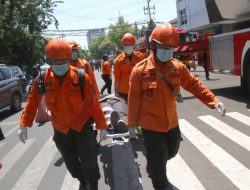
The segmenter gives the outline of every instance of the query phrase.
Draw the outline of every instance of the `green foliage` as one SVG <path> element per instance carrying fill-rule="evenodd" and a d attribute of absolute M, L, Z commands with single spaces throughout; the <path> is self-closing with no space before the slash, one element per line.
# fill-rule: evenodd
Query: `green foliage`
<path fill-rule="evenodd" d="M 8 1 L 1 1 L 0 8 L 0 63 L 16 65 L 23 67 L 40 63 L 43 63 L 44 59 L 44 47 L 47 41 L 47 40 L 41 36 L 42 30 L 47 29 L 48 25 L 55 22 L 55 26 L 58 26 L 58 23 L 56 19 L 53 15 L 53 8 L 62 1 L 40 0 L 10 0 Z"/>
<path fill-rule="evenodd" d="M 129 32 L 130 33 L 134 33 L 134 31 L 131 25 L 130 26 L 128 22 L 126 22 L 122 16 L 119 16 L 118 19 L 117 23 L 114 25 L 110 25 L 110 29 L 108 35 L 109 38 L 111 43 L 118 49 L 122 49 L 122 46 L 121 41 L 124 34 Z"/>
<path fill-rule="evenodd" d="M 92 57 L 98 58 L 100 59 L 105 54 L 109 54 L 111 50 L 112 48 L 113 50 L 113 46 L 108 37 L 104 35 L 99 35 L 101 36 L 96 37 L 92 42 L 90 45 L 89 50 Z"/>
<path fill-rule="evenodd" d="M 124 34 L 129 32 L 131 33 L 135 33 L 132 31 L 134 31 L 131 25 L 127 24 L 129 23 L 125 21 L 123 17 L 119 16 L 118 19 L 117 23 L 114 25 L 110 25 L 108 35 L 101 35 L 94 39 L 91 43 L 89 49 L 90 55 L 93 57 L 101 59 L 104 54 L 108 54 L 115 53 L 114 51 L 120 49 L 122 49 L 122 46 L 121 41 Z"/>

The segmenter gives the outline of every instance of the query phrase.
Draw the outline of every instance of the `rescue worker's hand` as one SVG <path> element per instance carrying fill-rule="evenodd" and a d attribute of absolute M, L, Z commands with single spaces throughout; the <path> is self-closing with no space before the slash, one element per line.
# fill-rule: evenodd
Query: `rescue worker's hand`
<path fill-rule="evenodd" d="M 136 138 L 136 136 L 135 127 L 131 127 L 133 128 L 129 128 L 130 138 Z"/>
<path fill-rule="evenodd" d="M 226 110 L 222 102 L 220 102 L 216 104 L 215 107 L 215 108 L 221 115 L 223 118 L 225 116 Z"/>
<path fill-rule="evenodd" d="M 100 140 L 100 141 L 105 140 L 107 139 L 106 134 L 107 136 L 107 130 L 105 129 L 101 129 L 99 134 Z"/>
<path fill-rule="evenodd" d="M 24 144 L 27 139 L 27 128 L 25 126 L 21 125 L 20 126 L 18 130 L 18 134 L 20 141 L 22 141 Z"/>

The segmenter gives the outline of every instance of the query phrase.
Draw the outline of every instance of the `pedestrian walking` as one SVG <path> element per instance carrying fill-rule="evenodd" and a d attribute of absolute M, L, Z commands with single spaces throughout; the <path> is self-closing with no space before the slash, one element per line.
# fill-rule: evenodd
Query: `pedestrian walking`
<path fill-rule="evenodd" d="M 80 60 L 79 55 L 78 50 L 79 52 L 78 44 L 74 41 L 70 41 L 69 44 L 71 48 L 72 53 L 72 57 L 71 60 L 70 65 L 75 67 L 78 68 L 83 68 L 86 73 L 87 73 L 90 78 L 92 83 L 93 83 L 94 90 L 96 94 L 97 97 L 99 97 L 99 91 L 98 86 L 96 82 L 95 76 L 90 64 L 87 60 L 81 59 Z"/>
<path fill-rule="evenodd" d="M 209 71 L 207 61 L 207 53 L 205 52 L 203 52 L 204 65 L 203 66 L 205 74 L 206 80 L 211 80 L 209 76 Z"/>
<path fill-rule="evenodd" d="M 144 59 L 144 55 L 140 52 L 134 50 L 135 40 L 135 36 L 130 33 L 126 33 L 125 35 L 124 33 L 122 40 L 122 44 L 124 48 L 124 52 L 120 53 L 116 58 L 114 62 L 114 68 L 115 88 L 115 92 L 127 102 L 128 97 L 129 85 L 129 78 L 132 70 L 135 65 Z"/>
<path fill-rule="evenodd" d="M 176 156 L 181 140 L 182 142 L 181 132 L 179 127 L 176 106 L 176 101 L 181 102 L 183 101 L 180 91 L 180 86 L 194 95 L 203 103 L 206 104 L 209 108 L 218 110 L 222 116 L 226 115 L 224 106 L 217 97 L 194 76 L 181 61 L 173 58 L 173 51 L 178 45 L 178 34 L 175 28 L 169 23 L 165 23 L 156 27 L 153 31 L 150 37 L 150 44 L 151 52 L 148 58 L 145 59 L 134 67 L 130 79 L 130 86 L 128 100 L 128 119 L 127 124 L 129 128 L 131 138 L 135 138 L 135 125 L 140 124 L 143 134 L 146 151 L 147 167 L 147 171 L 151 179 L 155 190 L 172 190 L 173 188 L 169 182 L 167 176 L 166 167 L 167 161 Z"/>
<path fill-rule="evenodd" d="M 102 71 L 102 76 L 101 74 L 103 81 L 104 79 L 105 84 L 103 86 L 101 90 L 101 91 L 102 96 L 105 90 L 106 88 L 108 92 L 108 94 L 111 94 L 112 78 L 112 67 L 110 63 L 107 55 L 105 55 L 104 54 L 102 63 L 101 67 Z"/>
<path fill-rule="evenodd" d="M 80 83 L 80 80 L 78 74 L 78 69 L 69 65 L 71 58 L 71 50 L 69 44 L 64 39 L 55 38 L 48 42 L 45 50 L 46 60 L 51 67 L 47 69 L 43 82 L 45 101 L 51 113 L 51 121 L 54 132 L 53 139 L 64 160 L 67 168 L 73 178 L 77 178 L 80 182 L 79 190 L 97 190 L 100 177 L 99 169 L 97 159 L 97 142 L 95 134 L 93 130 L 93 123 L 96 122 L 96 128 L 100 130 L 100 138 L 101 140 L 105 139 L 107 131 L 106 130 L 107 127 L 104 115 L 99 102 L 93 91 L 92 82 L 86 73 L 83 74 L 84 80 L 84 85 Z M 27 129 L 32 126 L 38 107 L 42 97 L 38 90 L 38 85 L 39 81 L 36 79 L 34 83 L 27 102 L 20 119 L 18 133 L 20 139 L 24 144 L 27 139 Z"/>

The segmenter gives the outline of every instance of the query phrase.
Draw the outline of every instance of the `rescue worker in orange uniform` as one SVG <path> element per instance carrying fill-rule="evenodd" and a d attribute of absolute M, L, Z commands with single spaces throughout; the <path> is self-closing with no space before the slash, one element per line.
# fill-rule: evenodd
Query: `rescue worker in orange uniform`
<path fill-rule="evenodd" d="M 147 171 L 152 181 L 154 189 L 159 190 L 170 190 L 174 188 L 168 181 L 166 174 L 166 165 L 168 160 L 172 158 L 177 154 L 181 140 L 182 140 L 178 120 L 176 106 L 176 100 L 180 102 L 183 101 L 180 92 L 180 86 L 194 95 L 211 109 L 217 109 L 223 117 L 226 114 L 224 106 L 217 97 L 198 80 L 193 74 L 189 72 L 185 65 L 177 59 L 173 59 L 173 51 L 178 45 L 178 35 L 175 28 L 169 23 L 165 23 L 156 27 L 151 34 L 150 39 L 151 52 L 148 58 L 145 59 L 134 67 L 130 79 L 130 87 L 128 99 L 128 115 L 127 122 L 129 129 L 131 138 L 135 137 L 135 127 L 138 123 L 141 126 L 144 138 L 144 144 L 146 149 Z"/>
<path fill-rule="evenodd" d="M 104 92 L 107 87 L 108 94 L 111 94 L 112 78 L 112 67 L 110 63 L 107 55 L 104 55 L 103 57 L 103 61 L 101 65 L 102 71 L 102 75 L 101 75 L 103 80 L 104 80 L 105 83 L 101 90 L 101 91 L 102 96 Z"/>
<path fill-rule="evenodd" d="M 94 74 L 94 73 L 91 67 L 89 62 L 86 60 L 80 59 L 78 56 L 78 44 L 74 41 L 70 41 L 69 44 L 71 48 L 72 52 L 72 56 L 71 60 L 70 65 L 75 67 L 78 68 L 83 68 L 86 73 L 87 73 L 91 80 L 97 97 L 99 97 L 100 94 L 99 91 Z"/>
<path fill-rule="evenodd" d="M 55 38 L 48 42 L 45 50 L 47 62 L 51 67 L 46 71 L 43 82 L 45 91 L 43 95 L 38 92 L 38 78 L 35 80 L 26 105 L 19 121 L 19 125 L 18 134 L 20 139 L 24 144 L 27 139 L 27 128 L 31 127 L 41 100 L 42 96 L 45 95 L 45 101 L 51 113 L 51 120 L 54 131 L 53 139 L 65 162 L 66 166 L 73 178 L 77 178 L 80 182 L 80 189 L 97 190 L 100 176 L 97 159 L 97 142 L 95 134 L 93 130 L 93 124 L 95 121 L 97 129 L 100 129 L 100 139 L 103 140 L 106 136 L 106 121 L 99 102 L 92 89 L 92 82 L 87 74 L 84 72 L 84 79 L 83 93 L 80 92 L 81 88 L 79 83 L 78 72 L 76 68 L 69 65 L 71 58 L 71 50 L 69 45 L 64 39 Z"/>
<path fill-rule="evenodd" d="M 135 37 L 130 33 L 126 33 L 125 35 L 124 33 L 122 40 L 122 44 L 124 48 L 124 52 L 118 55 L 114 62 L 114 70 L 115 86 L 115 90 L 116 94 L 118 93 L 120 97 L 121 97 L 127 102 L 128 97 L 129 85 L 129 78 L 132 70 L 135 65 L 144 59 L 144 55 L 141 52 L 133 50 L 135 42 Z"/>

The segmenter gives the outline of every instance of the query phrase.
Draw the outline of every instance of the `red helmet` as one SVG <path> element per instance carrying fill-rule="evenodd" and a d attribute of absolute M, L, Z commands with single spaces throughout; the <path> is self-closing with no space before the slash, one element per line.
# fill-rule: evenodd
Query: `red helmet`
<path fill-rule="evenodd" d="M 50 40 L 46 46 L 45 50 L 46 58 L 46 59 L 51 60 L 66 60 L 71 59 L 71 50 L 69 45 L 68 42 L 63 39 L 59 38 L 55 38 L 51 40 Z"/>
<path fill-rule="evenodd" d="M 78 51 L 78 43 L 77 45 L 76 41 L 72 41 L 74 40 L 70 41 L 69 40 L 69 45 L 72 50 L 74 50 Z"/>
<path fill-rule="evenodd" d="M 134 35 L 130 33 L 127 33 L 123 35 L 122 41 L 122 45 L 134 45 L 135 43 L 135 39 Z"/>
<path fill-rule="evenodd" d="M 156 42 L 156 43 L 170 46 L 177 47 L 179 42 L 177 41 L 179 40 L 178 37 L 177 29 L 169 23 L 163 23 L 155 28 L 152 33 L 149 39 L 150 42 Z"/>

